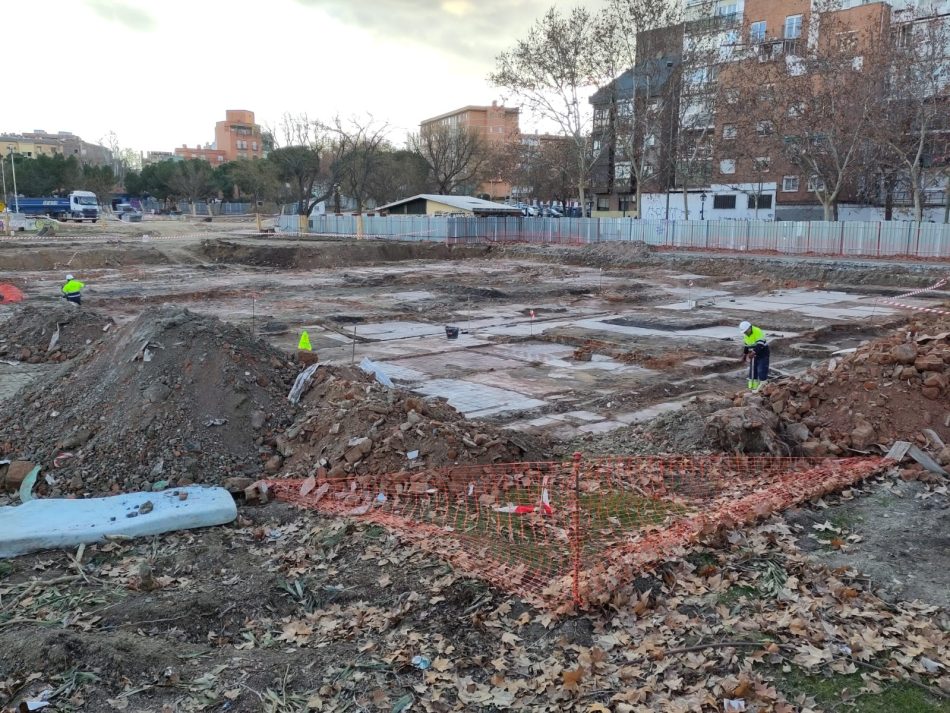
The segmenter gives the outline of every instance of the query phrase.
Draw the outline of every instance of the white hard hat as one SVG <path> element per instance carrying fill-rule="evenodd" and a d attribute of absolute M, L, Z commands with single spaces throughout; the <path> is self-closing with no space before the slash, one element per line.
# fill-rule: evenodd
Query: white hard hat
<path fill-rule="evenodd" d="M 750 322 L 746 321 L 742 321 L 739 326 L 739 331 L 744 334 L 748 329 L 752 326 Z"/>
<path fill-rule="evenodd" d="M 71 274 L 68 274 L 67 273 L 66 278 L 67 281 L 75 279 L 73 278 L 75 277 Z"/>

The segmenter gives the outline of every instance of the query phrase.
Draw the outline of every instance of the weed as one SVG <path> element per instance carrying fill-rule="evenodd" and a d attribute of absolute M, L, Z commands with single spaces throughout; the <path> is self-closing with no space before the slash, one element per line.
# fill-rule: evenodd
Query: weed
<path fill-rule="evenodd" d="M 927 695 L 924 691 L 906 682 L 878 682 L 884 688 L 880 693 L 860 692 L 865 684 L 860 674 L 838 674 L 829 676 L 807 673 L 794 666 L 789 672 L 779 672 L 776 683 L 790 698 L 803 694 L 813 697 L 818 705 L 824 708 L 850 711 L 854 713 L 879 713 L 887 711 L 906 713 L 950 713 L 950 701 L 942 701 Z"/>

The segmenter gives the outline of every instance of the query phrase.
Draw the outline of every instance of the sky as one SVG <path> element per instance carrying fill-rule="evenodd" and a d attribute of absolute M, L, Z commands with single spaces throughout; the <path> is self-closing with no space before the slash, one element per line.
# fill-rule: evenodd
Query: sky
<path fill-rule="evenodd" d="M 486 104 L 506 98 L 486 80 L 496 56 L 524 35 L 552 4 L 566 10 L 578 3 L 594 8 L 596 0 L 118 0 L 9 0 L 2 4 L 8 92 L 0 116 L 0 132 L 69 131 L 97 143 L 114 131 L 120 147 L 138 151 L 165 150 L 214 142 L 214 122 L 224 119 L 224 109 L 251 109 L 262 126 L 276 126 L 285 112 L 326 119 L 357 116 L 391 124 L 393 140 L 399 143 L 424 119 L 470 104 Z M 30 91 L 19 96 L 10 78 L 23 76 Z M 522 131 L 535 128 L 522 119 Z"/>

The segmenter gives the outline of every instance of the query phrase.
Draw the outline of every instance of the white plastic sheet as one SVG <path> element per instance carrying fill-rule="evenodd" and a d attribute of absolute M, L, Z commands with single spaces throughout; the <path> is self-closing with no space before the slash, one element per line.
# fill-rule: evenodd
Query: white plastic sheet
<path fill-rule="evenodd" d="M 372 374 L 375 376 L 377 382 L 386 387 L 393 388 L 394 384 L 382 368 L 381 365 L 371 360 L 365 356 L 361 362 L 360 367 L 364 372 Z"/>

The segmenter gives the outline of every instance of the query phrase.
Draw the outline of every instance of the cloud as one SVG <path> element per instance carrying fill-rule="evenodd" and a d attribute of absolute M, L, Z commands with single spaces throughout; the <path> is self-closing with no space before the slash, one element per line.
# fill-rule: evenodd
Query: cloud
<path fill-rule="evenodd" d="M 138 8 L 134 7 L 125 0 L 85 0 L 86 5 L 102 18 L 122 25 L 128 29 L 139 32 L 147 32 L 153 30 L 156 26 L 156 20 L 147 12 Z"/>
<path fill-rule="evenodd" d="M 552 4 L 551 0 L 376 0 L 372 2 L 349 0 L 296 0 L 303 5 L 319 9 L 345 24 L 365 29 L 378 37 L 427 45 L 476 63 L 492 66 L 496 55 L 509 47 L 527 32 Z M 554 2 L 566 11 L 577 2 Z M 592 7 L 596 4 L 595 0 L 584 0 L 581 4 Z"/>

